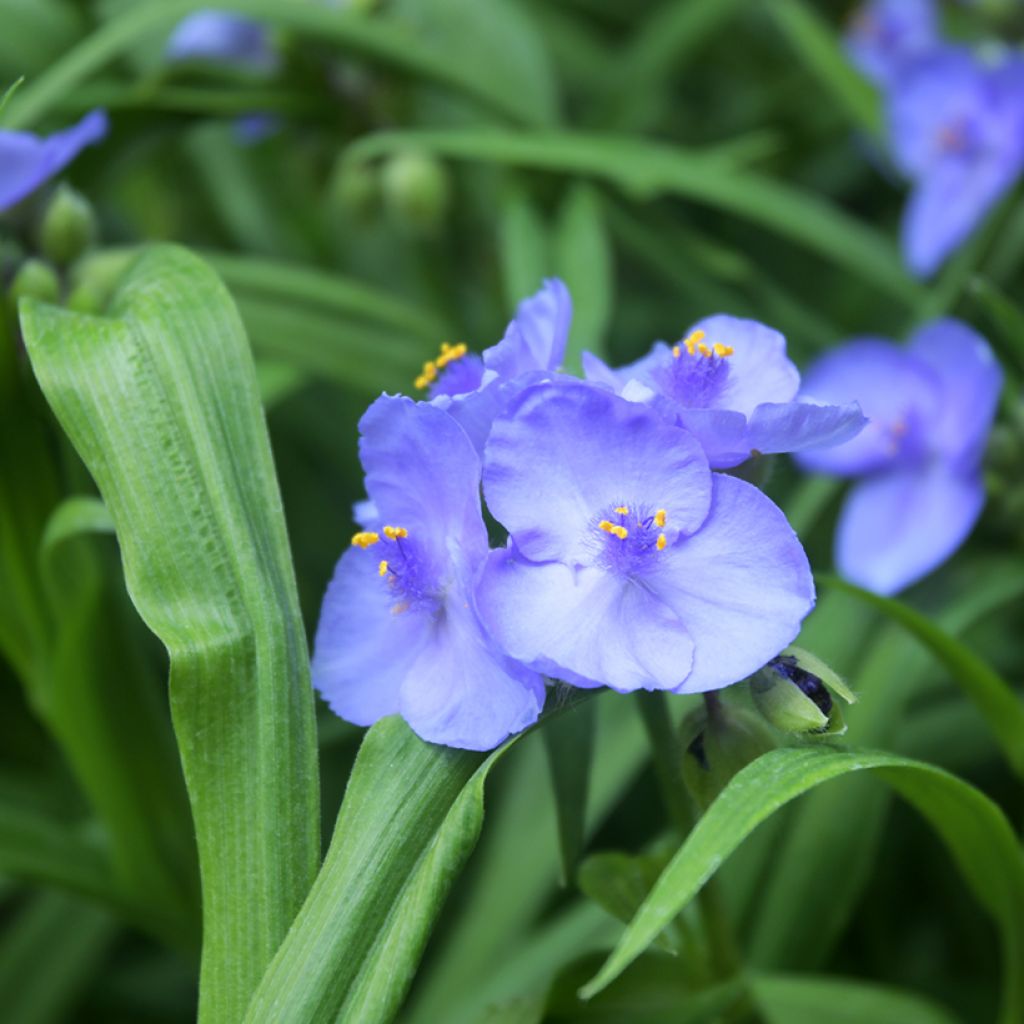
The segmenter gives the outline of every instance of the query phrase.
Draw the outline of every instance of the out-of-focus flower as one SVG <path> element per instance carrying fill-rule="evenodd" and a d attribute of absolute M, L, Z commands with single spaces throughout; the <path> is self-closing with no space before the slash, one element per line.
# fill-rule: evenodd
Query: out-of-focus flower
<path fill-rule="evenodd" d="M 278 67 L 279 58 L 267 27 L 257 20 L 241 15 L 212 9 L 199 11 L 183 19 L 175 28 L 167 44 L 166 57 L 173 61 L 205 60 L 224 64 L 262 74 L 272 73 Z"/>
<path fill-rule="evenodd" d="M 859 399 L 871 422 L 856 438 L 836 448 L 800 454 L 805 469 L 864 478 L 848 493 L 836 534 L 835 557 L 839 571 L 851 581 L 882 594 L 895 593 L 924 576 L 950 557 L 969 535 L 985 502 L 980 460 L 996 408 L 1003 375 L 987 342 L 965 323 L 945 318 L 922 327 L 905 347 L 877 338 L 856 339 L 822 358 L 805 376 L 804 391 L 816 400 L 838 402 Z"/>
<path fill-rule="evenodd" d="M 338 715 L 361 726 L 398 712 L 423 739 L 460 748 L 488 750 L 535 721 L 544 702 L 544 680 L 504 656 L 481 626 L 475 607 L 473 584 L 489 550 L 480 504 L 480 459 L 464 432 L 445 411 L 406 398 L 381 396 L 362 418 L 360 451 L 371 503 L 361 508 L 367 519 L 339 563 L 325 597 L 315 640 L 312 668 L 314 684 Z"/>
<path fill-rule="evenodd" d="M 675 347 L 657 342 L 649 354 L 629 366 L 613 370 L 591 353 L 584 353 L 583 364 L 587 379 L 609 387 L 628 399 L 649 403 L 672 422 L 684 425 L 700 442 L 713 468 L 731 468 L 755 454 L 790 452 L 840 443 L 854 436 L 866 422 L 856 402 L 837 406 L 797 400 L 801 374 L 787 356 L 785 338 L 778 332 L 755 321 L 718 314 L 703 320 Z"/>
<path fill-rule="evenodd" d="M 521 302 L 501 341 L 487 349 L 480 355 L 469 352 L 465 344 L 443 344 L 437 358 L 426 363 L 415 383 L 418 389 L 425 390 L 431 403 L 450 412 L 464 428 L 480 452 L 494 419 L 523 388 L 550 377 L 563 362 L 572 315 L 572 304 L 568 290 L 562 280 L 551 278 L 532 296 Z"/>
<path fill-rule="evenodd" d="M 108 132 L 108 120 L 105 111 L 95 110 L 86 115 L 74 126 L 45 137 L 25 132 L 0 130 L 0 211 L 5 210 L 29 195 L 61 171 L 75 158 L 82 149 L 101 140 Z"/>
<path fill-rule="evenodd" d="M 1024 171 L 1024 61 L 1014 57 L 990 66 L 962 49 L 945 48 L 916 63 L 891 91 L 888 106 L 890 145 L 897 167 L 914 185 L 902 222 L 902 244 L 905 262 L 916 275 L 929 276 L 971 234 L 989 210 Z"/>
<path fill-rule="evenodd" d="M 494 424 L 485 452 L 484 488 L 489 510 L 510 532 L 509 548 L 492 552 L 477 593 L 482 619 L 505 650 L 520 661 L 579 686 L 608 685 L 620 691 L 656 689 L 696 692 L 728 686 L 759 668 L 793 639 L 815 599 L 807 558 L 782 513 L 757 489 L 739 480 L 712 473 L 698 441 L 684 429 L 671 424 L 646 405 L 630 402 L 594 385 L 564 380 L 528 388 Z"/>
<path fill-rule="evenodd" d="M 939 21 L 934 0 L 870 0 L 855 11 L 850 21 L 846 39 L 846 48 L 852 62 L 866 76 L 882 87 L 890 86 L 914 61 L 923 56 L 940 43 Z"/>

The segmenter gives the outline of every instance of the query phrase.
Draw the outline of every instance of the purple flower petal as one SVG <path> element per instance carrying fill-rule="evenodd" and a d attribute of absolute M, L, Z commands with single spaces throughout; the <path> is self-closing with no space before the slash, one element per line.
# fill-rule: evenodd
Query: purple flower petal
<path fill-rule="evenodd" d="M 969 535 L 984 505 L 984 488 L 979 475 L 960 475 L 938 460 L 928 464 L 906 468 L 901 467 L 858 483 L 848 495 L 839 521 L 836 539 L 836 563 L 841 575 L 859 585 L 884 595 L 896 593 L 924 576 L 949 558 Z"/>
<path fill-rule="evenodd" d="M 416 733 L 426 740 L 464 749 L 489 750 L 536 721 L 544 705 L 545 687 L 538 675 L 502 656 L 487 639 L 467 602 L 450 602 L 444 619 L 436 624 L 428 643 L 421 648 L 401 688 L 400 709 L 403 716 Z"/>
<path fill-rule="evenodd" d="M 227 64 L 261 73 L 270 73 L 277 69 L 279 58 L 271 43 L 270 33 L 261 22 L 245 16 L 217 10 L 202 10 L 186 17 L 176 27 L 169 40 L 165 51 L 168 59 L 173 61 L 206 60 Z"/>
<path fill-rule="evenodd" d="M 7 209 L 26 197 L 57 174 L 75 158 L 82 149 L 101 140 L 108 132 L 108 120 L 105 111 L 96 110 L 86 114 L 76 125 L 46 137 L 40 137 L 29 133 L 0 130 L 0 211 Z"/>
<path fill-rule="evenodd" d="M 860 7 L 853 16 L 846 38 L 846 48 L 852 62 L 866 76 L 881 86 L 891 85 L 910 63 L 931 50 L 939 41 L 939 26 L 937 13 L 933 0 L 872 0 Z"/>
<path fill-rule="evenodd" d="M 741 413 L 723 409 L 686 409 L 678 411 L 678 418 L 682 425 L 698 439 L 712 469 L 722 469 L 735 467 L 748 459 L 751 453 L 751 447 L 748 440 L 746 417 Z"/>
<path fill-rule="evenodd" d="M 746 440 L 750 450 L 765 454 L 802 451 L 811 448 L 831 447 L 849 441 L 862 431 L 867 422 L 857 402 L 840 405 L 821 405 L 809 402 L 790 402 L 779 404 L 766 403 L 756 408 L 749 421 Z"/>
<path fill-rule="evenodd" d="M 870 421 L 861 432 L 846 443 L 834 447 L 800 451 L 796 458 L 805 469 L 844 475 L 854 475 L 875 470 L 919 456 L 927 444 L 927 427 L 937 414 L 940 398 L 939 382 L 929 368 L 902 348 L 884 339 L 865 338 L 854 340 L 818 360 L 805 375 L 802 398 L 818 404 L 846 405 L 856 401 Z"/>
<path fill-rule="evenodd" d="M 710 483 L 706 459 L 695 439 L 685 431 L 664 422 L 655 412 L 582 382 L 542 384 L 525 391 L 509 413 L 496 421 L 485 450 L 484 487 L 490 512 L 512 533 L 523 556 L 535 561 L 560 560 L 568 564 L 587 564 L 597 557 L 598 523 L 616 507 L 630 508 L 632 516 L 642 509 L 652 516 L 657 509 L 665 509 L 670 531 L 693 532 L 705 518 L 710 498 Z"/>
<path fill-rule="evenodd" d="M 563 361 L 572 315 L 572 304 L 568 290 L 563 282 L 556 278 L 546 279 L 541 289 L 534 295 L 520 303 L 515 317 L 509 325 L 501 342 L 486 350 L 483 355 L 484 365 L 505 378 L 512 378 L 529 371 L 557 369 Z"/>
<path fill-rule="evenodd" d="M 944 454 L 951 464 L 970 469 L 977 464 L 995 415 L 1003 379 L 1002 371 L 988 343 L 983 337 L 962 321 L 949 318 L 932 322 L 916 332 L 910 340 L 909 351 L 934 372 L 941 389 L 941 399 L 938 414 L 929 431 L 931 448 Z"/>
<path fill-rule="evenodd" d="M 665 550 L 663 566 L 647 580 L 650 590 L 677 613 L 694 642 L 693 668 L 678 692 L 701 692 L 732 684 L 759 669 L 797 636 L 802 620 L 814 605 L 814 587 L 806 555 L 781 511 L 755 487 L 731 477 L 713 473 L 712 507 L 700 531 Z"/>
<path fill-rule="evenodd" d="M 592 681 L 591 685 L 605 684 L 624 692 L 640 689 L 673 689 L 681 683 L 690 671 L 693 645 L 678 616 L 636 581 L 618 577 L 598 567 L 574 568 L 559 562 L 528 563 L 508 551 L 493 551 L 478 586 L 477 597 L 484 621 L 501 646 L 517 659 L 572 682 Z"/>

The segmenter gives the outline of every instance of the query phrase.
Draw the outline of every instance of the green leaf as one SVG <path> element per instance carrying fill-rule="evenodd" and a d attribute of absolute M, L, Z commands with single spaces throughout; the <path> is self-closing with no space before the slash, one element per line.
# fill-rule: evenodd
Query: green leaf
<path fill-rule="evenodd" d="M 102 500 L 91 496 L 76 496 L 64 500 L 54 511 L 47 521 L 40 546 L 40 558 L 44 575 L 48 575 L 53 581 L 55 569 L 49 564 L 59 546 L 63 543 L 86 534 L 112 534 L 116 531 L 114 521 Z"/>
<path fill-rule="evenodd" d="M 907 274 L 891 242 L 820 197 L 739 167 L 724 155 L 686 150 L 645 139 L 602 134 L 452 130 L 448 131 L 410 130 L 378 133 L 364 137 L 348 149 L 349 159 L 364 159 L 416 146 L 450 158 L 541 169 L 574 176 L 583 175 L 610 182 L 636 201 L 646 201 L 661 195 L 678 196 L 752 221 L 854 273 L 883 292 L 905 303 L 915 303 L 923 291 Z"/>
<path fill-rule="evenodd" d="M 577 866 L 584 846 L 587 801 L 593 754 L 596 707 L 592 701 L 584 700 L 575 704 L 564 713 L 548 722 L 542 732 L 548 758 L 558 820 L 559 845 L 561 856 L 563 884 L 570 884 L 575 878 Z"/>
<path fill-rule="evenodd" d="M 271 0 L 218 0 L 218 8 L 243 13 L 345 52 L 356 54 L 412 77 L 453 90 L 514 121 L 538 124 L 545 120 L 535 110 L 527 109 L 518 95 L 507 93 L 485 76 L 480 76 L 426 44 L 414 27 L 388 16 L 368 17 L 357 11 L 341 12 L 324 7 Z M 204 0 L 162 0 L 158 3 L 140 4 L 115 17 L 65 53 L 19 92 L 4 114 L 7 128 L 31 128 L 77 87 L 120 56 L 130 53 L 140 42 L 156 34 L 166 33 L 186 15 L 209 6 Z"/>
<path fill-rule="evenodd" d="M 776 975 L 755 975 L 751 980 L 751 987 L 766 1024 L 852 1024 L 947 1024 L 956 1024 L 956 1017 L 931 1001 L 893 987 L 835 978 L 824 978 L 816 976 Z"/>
<path fill-rule="evenodd" d="M 882 127 L 881 103 L 878 94 L 868 81 L 855 69 L 847 57 L 833 28 L 827 24 L 812 6 L 803 0 L 773 0 L 765 8 L 776 22 L 797 55 L 850 119 L 853 125 L 873 135 L 880 134 Z"/>
<path fill-rule="evenodd" d="M 862 770 L 872 770 L 922 813 L 946 844 L 978 900 L 1000 925 L 1004 946 L 1004 992 L 1000 1021 L 1010 1024 L 1024 1014 L 1024 860 L 1014 834 L 1001 810 L 979 790 L 939 769 L 886 753 L 831 750 L 819 747 L 770 751 L 738 773 L 700 820 L 661 877 L 598 974 L 580 992 L 587 999 L 603 989 L 651 944 L 662 929 L 690 900 L 751 831 L 790 800 L 831 779 Z"/>
<path fill-rule="evenodd" d="M 0 97 L 0 115 L 2 113 L 7 104 L 18 89 L 24 82 L 24 77 L 20 77 L 7 88 Z"/>
<path fill-rule="evenodd" d="M 1002 677 L 967 647 L 935 625 L 925 616 L 899 601 L 877 595 L 834 577 L 823 577 L 818 580 L 829 587 L 841 590 L 876 608 L 908 630 L 946 667 L 956 682 L 983 714 L 1009 763 L 1018 776 L 1024 777 L 1024 704 Z"/>
<path fill-rule="evenodd" d="M 477 1024 L 542 1024 L 545 1014 L 546 995 L 525 996 L 509 1000 L 491 1007 L 479 1018 Z"/>
<path fill-rule="evenodd" d="M 580 358 L 584 348 L 603 358 L 607 358 L 607 336 L 614 300 L 614 273 L 613 252 L 604 218 L 601 196 L 593 186 L 579 183 L 570 189 L 560 209 L 554 240 L 554 255 L 556 270 L 565 281 L 573 298 L 573 318 L 564 363 L 569 373 L 581 373 Z"/>
<path fill-rule="evenodd" d="M 95 478 L 116 526 L 129 590 L 142 617 L 170 651 L 172 712 L 193 811 L 202 872 L 205 928 L 200 995 L 200 1020 L 235 1024 L 312 883 L 318 858 L 318 804 L 314 718 L 306 650 L 282 512 L 252 364 L 241 323 L 226 291 L 209 268 L 182 249 L 160 246 L 146 252 L 127 274 L 105 318 L 85 316 L 27 301 L 22 306 L 22 328 L 33 367 L 56 416 Z"/>
<path fill-rule="evenodd" d="M 340 1024 L 381 1024 L 393 1018 L 408 988 L 434 920 L 455 877 L 476 843 L 483 817 L 483 787 L 489 770 L 506 747 L 488 756 L 429 744 L 419 739 L 399 717 L 383 718 L 367 732 L 352 771 L 327 857 L 306 902 L 257 990 L 245 1018 L 247 1024 L 302 1024 L 331 1021 Z"/>
<path fill-rule="evenodd" d="M 499 207 L 498 237 L 504 298 L 508 309 L 514 309 L 516 304 L 539 288 L 543 278 L 552 272 L 548 232 L 543 216 L 525 188 L 516 183 L 507 190 Z"/>
<path fill-rule="evenodd" d="M 999 341 L 998 349 L 1014 364 L 1018 374 L 1024 373 L 1024 312 L 1013 302 L 992 282 L 985 277 L 977 276 L 970 283 L 970 290 L 973 297 L 981 306 L 996 330 Z"/>

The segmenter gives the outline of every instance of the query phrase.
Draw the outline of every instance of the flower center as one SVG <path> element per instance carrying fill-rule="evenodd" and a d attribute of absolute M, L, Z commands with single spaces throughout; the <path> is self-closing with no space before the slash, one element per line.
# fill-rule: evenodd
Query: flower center
<path fill-rule="evenodd" d="M 600 546 L 599 562 L 612 571 L 627 575 L 639 572 L 667 547 L 669 539 L 664 531 L 667 523 L 667 511 L 660 508 L 652 512 L 641 506 L 624 504 L 613 507 L 605 517 L 599 519 L 596 524 Z"/>
<path fill-rule="evenodd" d="M 466 343 L 460 343 L 453 345 L 447 342 L 441 342 L 439 355 L 433 360 L 429 360 L 424 363 L 420 375 L 415 379 L 414 384 L 417 389 L 424 390 L 437 381 L 441 370 L 466 356 L 468 349 Z"/>
<path fill-rule="evenodd" d="M 380 553 L 388 556 L 379 560 L 377 570 L 379 575 L 396 597 L 396 602 L 391 609 L 394 614 L 399 614 L 413 607 L 422 607 L 430 611 L 436 610 L 439 600 L 438 589 L 435 574 L 428 560 L 424 558 L 414 540 L 410 540 L 408 528 L 384 525 L 380 533 L 373 531 L 360 531 L 352 537 L 352 545 L 364 550 L 379 544 L 384 545 Z"/>
<path fill-rule="evenodd" d="M 671 362 L 657 370 L 657 389 L 684 408 L 711 408 L 724 390 L 729 379 L 730 367 L 727 359 L 734 354 L 734 348 L 719 342 L 709 343 L 705 341 L 706 333 L 702 330 L 695 330 L 673 348 Z"/>

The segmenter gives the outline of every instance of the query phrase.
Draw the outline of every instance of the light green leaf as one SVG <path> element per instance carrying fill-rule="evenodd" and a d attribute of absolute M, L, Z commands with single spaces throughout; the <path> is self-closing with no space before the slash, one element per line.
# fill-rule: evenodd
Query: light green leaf
<path fill-rule="evenodd" d="M 564 362 L 565 369 L 571 373 L 581 373 L 580 356 L 585 349 L 607 359 L 607 335 L 614 302 L 614 255 L 604 217 L 601 196 L 593 186 L 579 183 L 570 189 L 560 209 L 554 240 L 554 256 L 557 273 L 564 279 L 573 298 L 573 319 Z"/>
<path fill-rule="evenodd" d="M 1000 925 L 1004 947 L 1004 991 L 1000 1020 L 1006 1024 L 1019 1020 L 1024 1008 L 1024 860 L 1014 834 L 1001 810 L 979 790 L 939 769 L 886 753 L 844 751 L 812 747 L 770 751 L 738 773 L 713 803 L 676 854 L 598 974 L 580 992 L 587 999 L 607 986 L 652 943 L 656 936 L 690 900 L 751 831 L 789 801 L 824 782 L 851 773 L 871 769 L 921 812 L 946 843 L 977 899 Z"/>
<path fill-rule="evenodd" d="M 845 591 L 881 611 L 907 629 L 946 667 L 955 681 L 983 714 L 1009 763 L 1018 775 L 1024 777 L 1024 703 L 1000 675 L 966 646 L 945 632 L 920 613 L 899 601 L 877 595 L 835 577 L 823 577 L 818 580 L 829 587 Z"/>
<path fill-rule="evenodd" d="M 625 136 L 561 132 L 557 133 L 462 130 L 444 131 L 414 130 L 376 133 L 365 137 L 348 149 L 349 159 L 365 159 L 416 146 L 449 158 L 542 169 L 573 176 L 588 176 L 611 183 L 635 200 L 646 201 L 661 195 L 674 195 L 750 220 L 854 273 L 883 292 L 908 304 L 916 302 L 923 290 L 907 274 L 892 244 L 886 239 L 820 197 L 736 166 L 726 155 L 687 150 L 644 139 Z"/>
<path fill-rule="evenodd" d="M 52 576 L 53 570 L 48 564 L 56 549 L 65 541 L 87 534 L 113 534 L 115 530 L 114 521 L 103 502 L 92 496 L 76 496 L 64 500 L 54 511 L 47 521 L 40 547 L 40 559 L 44 572 Z"/>
<path fill-rule="evenodd" d="M 318 856 L 318 802 L 313 702 L 305 644 L 280 501 L 253 369 L 241 323 L 224 287 L 199 259 L 176 247 L 154 247 L 127 273 L 107 317 L 85 316 L 27 301 L 22 306 L 22 329 L 35 372 L 58 419 L 95 478 L 116 525 L 129 590 L 141 615 L 170 651 L 172 712 L 193 811 L 203 882 L 205 932 L 201 973 L 200 1021 L 236 1024 L 314 878 Z"/>
<path fill-rule="evenodd" d="M 755 975 L 751 980 L 751 989 L 767 1024 L 866 1024 L 957 1024 L 956 1017 L 935 1003 L 899 989 L 856 981 L 816 976 L 780 975 Z"/>
<path fill-rule="evenodd" d="M 502 279 L 506 305 L 510 310 L 515 308 L 516 304 L 539 288 L 543 278 L 552 272 L 547 226 L 537 206 L 531 199 L 526 189 L 517 184 L 510 187 L 499 206 L 498 238 L 500 250 Z"/>
<path fill-rule="evenodd" d="M 996 329 L 999 342 L 998 349 L 1007 355 L 1014 364 L 1018 374 L 1024 373 L 1024 314 L 1017 305 L 1008 298 L 1003 291 L 985 277 L 977 276 L 970 283 L 970 291 L 975 300 L 981 305 L 989 319 Z"/>
<path fill-rule="evenodd" d="M 483 785 L 490 769 L 505 748 L 500 748 L 485 759 L 485 755 L 424 743 L 396 716 L 381 720 L 367 732 L 352 771 L 327 858 L 307 900 L 256 992 L 245 1018 L 247 1024 L 382 1024 L 392 1019 L 407 990 L 436 915 L 458 871 L 476 843 L 483 817 Z"/>

